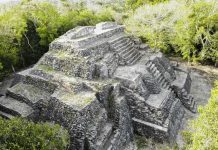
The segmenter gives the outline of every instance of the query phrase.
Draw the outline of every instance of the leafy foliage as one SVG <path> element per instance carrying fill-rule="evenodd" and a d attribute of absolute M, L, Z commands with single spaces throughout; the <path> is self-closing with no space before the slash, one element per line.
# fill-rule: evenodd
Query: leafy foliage
<path fill-rule="evenodd" d="M 138 36 L 142 38 L 143 40 L 148 42 L 150 45 L 152 47 L 160 49 L 164 52 L 169 52 L 171 49 L 171 40 L 172 32 L 174 31 L 174 27 L 175 23 L 188 11 L 184 11 L 184 7 L 183 9 L 178 9 L 184 4 L 175 1 L 171 1 L 171 2 L 164 4 L 166 3 L 162 3 L 155 5 L 144 5 L 135 10 L 135 11 L 125 22 L 126 27 L 127 25 L 127 30 L 133 34 Z"/>
<path fill-rule="evenodd" d="M 184 58 L 196 61 L 206 62 L 208 60 L 214 62 L 218 59 L 218 47 L 217 43 L 218 39 L 218 24 L 217 26 L 218 18 L 218 4 L 214 2 L 207 2 L 201 1 L 203 2 L 198 2 L 191 5 L 190 7 L 191 13 L 190 13 L 185 16 L 180 20 L 178 22 L 175 26 L 176 32 L 175 30 L 175 35 L 176 35 L 174 39 L 172 39 L 173 43 L 176 47 L 175 49 L 176 51 L 181 53 Z"/>
<path fill-rule="evenodd" d="M 0 58 L 1 68 L 4 69 L 5 67 L 9 68 L 17 63 L 19 58 L 18 59 L 18 54 L 19 48 L 21 44 L 21 38 L 24 31 L 25 33 L 26 29 L 26 23 L 25 18 L 22 13 L 23 12 L 17 11 L 14 10 L 16 9 L 12 9 L 8 11 L 0 16 Z"/>
<path fill-rule="evenodd" d="M 145 4 L 157 4 L 162 2 L 166 2 L 169 0 L 126 0 L 126 4 L 127 8 L 130 8 L 134 10 L 139 7 Z"/>
<path fill-rule="evenodd" d="M 10 120 L 5 120 L 1 118 L 0 119 L 0 149 L 26 150 L 29 149 L 34 150 L 38 149 L 51 150 L 63 150 L 67 148 L 69 143 L 69 136 L 66 130 L 62 129 L 59 125 L 57 125 L 46 123 L 34 123 L 23 119 L 17 118 Z"/>
<path fill-rule="evenodd" d="M 214 1 L 209 1 L 202 0 L 194 2 L 176 1 L 170 1 L 166 3 L 161 3 L 154 5 L 143 5 L 136 9 L 125 22 L 125 24 L 127 27 L 128 31 L 140 37 L 145 41 L 149 43 L 151 47 L 157 48 L 166 53 L 173 52 L 181 55 L 184 59 L 188 59 L 190 61 L 205 63 L 210 63 L 214 64 L 218 62 L 218 47 L 217 43 L 218 39 L 218 30 L 217 26 L 218 18 L 218 3 Z"/>
<path fill-rule="evenodd" d="M 218 140 L 217 142 L 218 136 L 218 89 L 218 81 L 216 81 L 215 84 L 215 86 L 211 93 L 211 98 L 209 99 L 209 103 L 204 107 L 199 107 L 198 110 L 200 114 L 198 118 L 195 120 L 191 122 L 190 126 L 194 132 L 186 131 L 183 133 L 187 143 L 186 148 L 186 149 L 191 150 L 200 150 L 198 149 L 205 150 L 213 150 L 218 149 Z"/>

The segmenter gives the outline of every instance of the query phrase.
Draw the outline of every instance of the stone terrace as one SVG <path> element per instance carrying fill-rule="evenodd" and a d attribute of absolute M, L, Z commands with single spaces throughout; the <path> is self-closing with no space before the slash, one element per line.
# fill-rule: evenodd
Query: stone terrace
<path fill-rule="evenodd" d="M 196 112 L 196 103 L 194 99 L 190 94 L 191 79 L 189 74 L 189 70 L 171 65 L 168 59 L 161 53 L 155 53 L 150 49 L 148 45 L 144 44 L 138 39 L 126 33 L 124 26 L 111 22 L 103 22 L 95 26 L 79 27 L 74 28 L 52 42 L 49 50 L 38 62 L 33 68 L 18 73 L 11 87 L 7 90 L 6 95 L 0 98 L 0 115 L 5 118 L 10 119 L 16 116 L 22 117 L 36 121 L 51 121 L 60 124 L 70 131 L 71 141 L 70 149 L 83 150 L 117 150 L 124 149 L 134 138 L 134 134 L 137 134 L 152 138 L 161 142 L 165 141 L 173 143 L 176 136 L 186 109 L 192 112 Z"/>

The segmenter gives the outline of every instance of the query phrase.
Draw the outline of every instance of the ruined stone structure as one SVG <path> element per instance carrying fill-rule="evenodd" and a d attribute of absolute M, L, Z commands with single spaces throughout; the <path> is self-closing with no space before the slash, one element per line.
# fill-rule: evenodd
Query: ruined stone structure
<path fill-rule="evenodd" d="M 100 23 L 95 26 L 77 27 L 71 30 L 51 43 L 49 51 L 44 55 L 34 67 L 17 74 L 13 86 L 7 90 L 6 95 L 0 98 L 0 115 L 9 119 L 15 116 L 19 116 L 37 121 L 49 121 L 57 123 L 65 127 L 69 131 L 71 138 L 71 145 L 70 149 L 81 150 L 122 150 L 128 143 L 132 141 L 135 134 L 151 137 L 159 141 L 166 141 L 173 142 L 176 136 L 186 109 L 195 112 L 196 108 L 196 104 L 193 98 L 189 93 L 190 91 L 191 79 L 188 70 L 171 65 L 168 59 L 161 53 L 154 53 L 147 45 L 142 43 L 139 39 L 131 36 L 124 32 L 125 27 L 111 22 Z"/>

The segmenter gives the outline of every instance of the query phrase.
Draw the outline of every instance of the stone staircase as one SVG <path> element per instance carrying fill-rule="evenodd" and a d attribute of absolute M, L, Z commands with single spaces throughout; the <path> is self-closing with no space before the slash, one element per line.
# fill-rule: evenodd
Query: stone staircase
<path fill-rule="evenodd" d="M 138 117 L 137 116 L 132 118 L 133 125 L 136 126 L 135 131 L 136 133 L 140 133 L 140 135 L 143 135 L 149 137 L 147 138 L 151 138 L 150 135 L 154 135 L 158 136 L 155 139 L 155 140 L 160 141 L 164 141 L 169 140 L 168 142 L 173 143 L 173 139 L 171 139 L 171 140 L 166 137 L 168 134 L 172 136 L 177 135 L 178 129 L 179 129 L 182 122 L 182 119 L 185 113 L 183 108 L 181 108 L 181 104 L 180 100 L 176 99 L 172 102 L 172 103 L 170 108 L 165 111 L 168 111 L 168 114 L 166 118 L 164 118 L 163 122 L 160 124 L 155 123 L 147 120 L 142 119 Z M 159 131 L 161 132 L 157 132 L 157 130 Z M 140 131 L 143 130 L 143 132 Z M 175 136 L 174 138 L 176 138 Z"/>
<path fill-rule="evenodd" d="M 142 55 L 134 46 L 133 40 L 132 42 L 129 37 L 123 36 L 125 37 L 119 37 L 116 39 L 110 42 L 111 48 L 119 55 L 120 59 L 120 65 L 133 65 L 138 61 L 141 59 Z"/>
<path fill-rule="evenodd" d="M 152 61 L 148 61 L 146 65 L 148 70 L 158 82 L 161 86 L 162 87 L 168 89 L 172 91 L 174 91 L 174 93 L 178 96 L 185 107 L 192 112 L 195 113 L 197 109 L 197 105 L 193 97 L 189 94 L 188 93 L 185 89 L 179 90 L 174 90 L 177 88 L 172 88 L 171 83 L 165 79 L 164 75 L 160 72 L 156 66 Z"/>
<path fill-rule="evenodd" d="M 109 139 L 113 132 L 113 123 L 110 122 L 108 118 L 106 110 L 103 108 L 101 108 L 98 112 L 93 121 L 93 123 L 91 123 L 88 129 L 91 131 L 88 133 L 93 133 L 87 137 L 89 139 L 90 143 L 90 149 L 97 150 L 103 150 L 103 147 L 108 143 L 108 139 Z"/>
<path fill-rule="evenodd" d="M 142 104 L 141 105 L 133 104 L 135 102 L 131 101 L 128 102 L 132 104 L 130 107 L 132 117 L 136 118 L 140 120 L 143 120 L 147 122 L 155 125 L 159 125 L 161 126 L 165 122 L 166 118 L 168 118 L 170 114 L 169 110 L 173 107 L 172 103 L 174 103 L 174 98 L 173 91 L 162 89 L 160 93 L 156 94 L 150 94 L 146 101 L 146 105 Z M 152 113 L 153 117 L 149 118 L 148 119 L 149 114 L 147 106 L 150 105 L 148 106 L 152 108 L 153 111 L 160 111 L 157 113 Z M 142 103 L 145 101 L 144 98 L 139 95 L 135 93 L 133 94 L 135 98 Z M 154 119 L 154 118 L 158 118 L 158 121 Z M 141 112 L 137 111 L 134 110 L 141 110 Z"/>
<path fill-rule="evenodd" d="M 19 117 L 28 118 L 32 116 L 34 112 L 34 109 L 30 106 L 25 103 L 15 99 L 9 96 L 5 96 L 0 98 L 0 116 L 2 116 L 2 117 L 7 119 L 11 119 L 16 116 Z"/>
<path fill-rule="evenodd" d="M 36 82 L 30 83 L 31 84 L 21 82 L 7 89 L 6 96 L 1 97 L 0 100 L 0 116 L 7 119 L 11 119 L 14 117 L 19 117 L 35 119 L 34 118 L 37 112 L 37 105 L 40 100 L 46 100 L 50 97 L 50 93 L 49 92 L 45 90 L 35 86 L 34 83 Z M 26 76 L 22 76 L 25 78 L 26 78 Z M 34 78 L 30 79 L 33 80 L 33 79 Z"/>
<path fill-rule="evenodd" d="M 161 86 L 162 87 L 167 89 L 171 89 L 170 84 L 164 77 L 164 76 L 158 69 L 154 63 L 151 62 L 153 61 L 149 61 L 146 65 L 148 70 L 158 82 Z"/>
<path fill-rule="evenodd" d="M 193 96 L 189 94 L 188 93 L 185 89 L 182 89 L 180 93 L 179 92 L 178 96 L 181 100 L 181 101 L 186 108 L 192 112 L 195 113 L 197 112 L 197 106 L 196 101 L 195 101 Z"/>
<path fill-rule="evenodd" d="M 49 93 L 53 93 L 55 89 L 56 89 L 58 85 L 57 84 L 50 81 L 49 81 L 51 77 L 51 74 L 55 72 L 49 72 L 49 75 L 47 72 L 49 71 L 46 71 L 46 73 L 41 70 L 31 70 L 33 69 L 29 70 L 18 73 L 21 79 L 24 84 L 32 85 L 40 89 Z"/>
<path fill-rule="evenodd" d="M 112 130 L 113 124 L 108 122 L 107 122 L 103 127 L 100 132 L 99 136 L 97 138 L 96 146 L 96 150 L 103 150 L 106 144 L 107 144 L 109 139 L 110 139 L 111 135 L 112 135 L 113 129 Z"/>
<path fill-rule="evenodd" d="M 19 101 L 27 104 L 32 107 L 35 107 L 40 100 L 44 100 L 49 98 L 50 96 L 50 94 L 44 90 L 40 89 L 39 88 L 32 85 L 23 83 L 19 83 L 12 87 L 7 90 L 7 95 L 15 99 L 19 100 Z"/>

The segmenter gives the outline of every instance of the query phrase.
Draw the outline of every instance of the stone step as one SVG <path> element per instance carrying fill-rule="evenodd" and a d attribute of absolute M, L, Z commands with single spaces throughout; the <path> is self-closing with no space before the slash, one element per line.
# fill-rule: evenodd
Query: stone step
<path fill-rule="evenodd" d="M 187 109 L 194 113 L 196 113 L 197 108 L 196 110 L 197 106 L 195 101 L 191 101 L 193 102 L 191 104 L 187 106 L 188 105 L 184 105 L 187 107 L 185 108 L 189 108 Z"/>
<path fill-rule="evenodd" d="M 111 123 L 107 123 L 102 129 L 101 134 L 99 135 L 97 139 L 96 146 L 98 150 L 102 150 L 105 144 L 111 135 L 112 134 L 113 124 Z"/>
<path fill-rule="evenodd" d="M 163 79 L 158 83 L 162 86 L 165 84 L 165 79 Z"/>
<path fill-rule="evenodd" d="M 148 68 L 151 70 L 156 69 L 155 64 L 154 65 L 151 61 L 150 64 Z"/>
<path fill-rule="evenodd" d="M 189 98 L 186 99 L 184 98 L 183 100 L 182 98 L 182 102 L 187 109 L 194 113 L 196 113 L 197 109 L 197 105 L 195 100 L 194 99 L 191 95 L 186 96 Z"/>
<path fill-rule="evenodd" d="M 149 71 L 150 69 L 150 71 L 157 80 L 159 84 L 160 82 L 160 85 L 164 88 L 170 89 L 170 85 L 158 70 L 154 64 L 150 62 L 149 64 L 148 62 L 148 66 L 150 66 Z"/>
<path fill-rule="evenodd" d="M 166 78 L 164 81 L 166 81 L 163 83 L 167 86 L 171 86 L 170 85 L 167 81 Z"/>
<path fill-rule="evenodd" d="M 197 106 L 198 106 L 195 102 L 195 105 L 191 108 L 191 112 L 196 113 L 197 111 Z"/>
<path fill-rule="evenodd" d="M 157 78 L 157 76 L 161 73 L 157 70 L 156 69 L 153 73 L 156 78 Z"/>
<path fill-rule="evenodd" d="M 158 79 L 163 75 L 159 72 L 156 77 Z"/>
<path fill-rule="evenodd" d="M 110 42 L 111 46 L 113 47 L 120 43 L 124 42 L 128 39 L 127 36 L 121 36 L 111 41 Z"/>
<path fill-rule="evenodd" d="M 137 62 L 134 60 L 138 58 L 139 55 L 140 57 L 140 54 L 136 53 L 134 56 L 129 59 L 125 59 L 127 65 L 131 65 L 136 64 L 132 62 Z"/>
<path fill-rule="evenodd" d="M 31 115 L 34 111 L 32 107 L 31 107 L 25 103 L 23 103 L 14 99 L 10 97 L 1 97 L 0 100 L 0 111 L 4 111 L 2 112 L 7 113 L 14 116 L 27 117 Z"/>
<path fill-rule="evenodd" d="M 190 100 L 194 100 L 194 97 L 191 95 L 188 96 Z"/>
<path fill-rule="evenodd" d="M 57 86 L 56 84 L 52 83 L 44 77 L 38 75 L 42 75 L 45 76 L 45 74 L 40 71 L 40 72 L 39 74 L 36 70 L 36 72 L 33 73 L 35 74 L 29 74 L 24 77 L 24 83 L 26 84 L 35 85 L 33 86 L 37 87 L 42 90 L 49 92 L 49 93 L 53 93 Z"/>
<path fill-rule="evenodd" d="M 189 106 L 191 106 L 194 100 L 195 99 L 188 99 L 183 103 L 185 103 Z"/>
<path fill-rule="evenodd" d="M 163 133 L 167 133 L 168 131 L 168 127 L 163 126 L 161 125 L 155 124 L 151 122 L 143 120 L 139 119 L 141 118 L 134 118 L 136 117 L 132 118 L 132 121 L 134 126 L 139 127 L 148 128 L 146 129 L 150 130 L 150 132 L 154 134 L 154 135 L 151 134 L 150 136 L 152 137 L 153 136 L 158 133 L 158 132 Z M 138 130 L 137 128 L 135 129 Z M 161 138 L 160 136 L 159 138 Z"/>
<path fill-rule="evenodd" d="M 193 99 L 192 102 L 190 106 L 191 109 L 193 109 L 196 104 L 196 103 Z"/>
<path fill-rule="evenodd" d="M 106 149 L 108 150 L 112 150 L 113 148 L 113 146 L 111 145 Z"/>
<path fill-rule="evenodd" d="M 116 34 L 112 36 L 108 39 L 106 40 L 109 41 L 110 44 L 112 44 L 118 40 L 122 39 L 123 38 L 128 37 L 130 36 L 124 33 L 118 33 L 120 34 Z"/>
<path fill-rule="evenodd" d="M 151 67 L 153 63 L 150 61 L 149 60 L 146 64 L 146 66 L 150 68 Z"/>
<path fill-rule="evenodd" d="M 157 79 L 158 83 L 160 83 L 164 82 L 165 78 L 162 76 L 161 76 Z"/>
<path fill-rule="evenodd" d="M 163 88 L 167 88 L 167 83 L 165 82 L 161 85 Z"/>
<path fill-rule="evenodd" d="M 124 55 L 130 51 L 133 47 L 132 45 L 128 45 L 128 46 L 123 47 L 117 51 L 119 56 L 123 57 Z"/>
<path fill-rule="evenodd" d="M 128 40 L 127 42 L 127 39 L 123 38 L 115 43 L 111 44 L 111 46 L 116 52 L 117 50 L 117 48 L 121 47 L 127 44 Z"/>
<path fill-rule="evenodd" d="M 147 66 L 149 70 L 157 80 L 163 88 L 170 89 L 170 85 L 162 75 L 156 67 L 155 64 L 151 63 L 153 62 L 149 62 L 148 61 Z"/>
<path fill-rule="evenodd" d="M 12 115 L 4 112 L 0 111 L 0 116 L 5 119 L 13 119 L 15 116 Z"/>
<path fill-rule="evenodd" d="M 172 89 L 170 85 L 169 86 L 168 84 L 167 89 L 172 91 Z M 173 93 L 174 93 L 174 92 L 173 91 Z"/>
<path fill-rule="evenodd" d="M 113 46 L 113 47 L 115 51 L 119 51 L 123 49 L 125 49 L 129 46 L 133 44 L 129 39 L 126 40 L 121 42 L 116 44 L 116 45 Z"/>
<path fill-rule="evenodd" d="M 139 53 L 136 51 L 131 51 L 133 52 L 128 55 L 129 56 L 123 57 L 125 60 L 129 60 L 130 59 Z"/>
<path fill-rule="evenodd" d="M 157 69 L 155 65 L 153 63 L 150 68 L 149 68 L 152 73 L 154 73 Z"/>
<path fill-rule="evenodd" d="M 46 91 L 29 84 L 19 83 L 14 86 L 8 89 L 6 94 L 13 98 L 22 102 L 26 103 L 31 106 L 34 107 L 37 103 L 38 101 L 43 100 L 48 100 L 51 94 Z"/>
<path fill-rule="evenodd" d="M 123 57 L 125 54 L 126 56 L 126 52 L 127 53 L 133 49 L 134 47 L 130 45 L 131 46 L 129 46 L 125 49 L 120 50 L 118 53 L 119 55 Z"/>
<path fill-rule="evenodd" d="M 135 58 L 134 56 L 132 60 L 131 59 L 129 64 L 132 65 L 133 65 L 142 58 L 142 56 L 139 52 L 138 54 Z"/>
<path fill-rule="evenodd" d="M 193 104 L 191 103 L 193 103 L 194 99 L 191 95 L 187 94 L 189 95 L 182 95 L 182 99 L 183 103 L 184 103 L 189 106 Z"/>
<path fill-rule="evenodd" d="M 135 48 L 133 47 L 129 47 L 127 50 L 122 53 L 123 58 L 125 58 L 135 51 Z"/>

